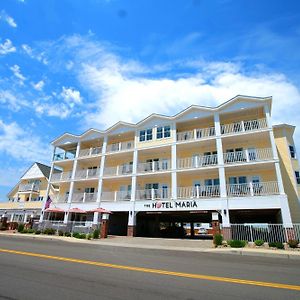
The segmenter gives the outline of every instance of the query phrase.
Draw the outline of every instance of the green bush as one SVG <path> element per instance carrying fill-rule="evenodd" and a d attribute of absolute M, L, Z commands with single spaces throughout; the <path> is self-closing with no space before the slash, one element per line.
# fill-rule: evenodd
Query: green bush
<path fill-rule="evenodd" d="M 41 230 L 36 230 L 35 233 L 37 235 L 41 234 Z"/>
<path fill-rule="evenodd" d="M 264 244 L 264 240 L 255 240 L 255 242 L 254 242 L 256 246 L 262 246 Z"/>
<path fill-rule="evenodd" d="M 276 242 L 270 242 L 268 243 L 269 247 L 274 248 L 276 248 Z"/>
<path fill-rule="evenodd" d="M 229 246 L 233 248 L 242 248 L 246 246 L 247 242 L 242 240 L 232 240 L 228 241 Z"/>
<path fill-rule="evenodd" d="M 24 228 L 21 232 L 21 233 L 25 234 L 23 233 L 28 233 L 28 230 Z"/>
<path fill-rule="evenodd" d="M 297 248 L 299 243 L 299 241 L 298 240 L 290 239 L 288 242 L 289 247 L 292 248 Z"/>
<path fill-rule="evenodd" d="M 56 231 L 55 229 L 51 228 L 47 228 L 42 232 L 45 234 L 50 235 L 54 235 Z"/>
<path fill-rule="evenodd" d="M 81 239 L 86 239 L 86 234 L 84 233 L 80 233 L 82 234 L 79 234 L 78 238 Z"/>
<path fill-rule="evenodd" d="M 71 237 L 72 236 L 70 232 L 66 232 L 63 234 L 67 237 Z"/>
<path fill-rule="evenodd" d="M 90 240 L 91 240 L 93 236 L 90 232 L 87 236 L 87 239 Z"/>
<path fill-rule="evenodd" d="M 0 224 L 0 230 L 3 231 L 7 230 L 8 228 L 8 226 L 4 224 Z"/>
<path fill-rule="evenodd" d="M 99 239 L 100 234 L 100 230 L 99 229 L 95 229 L 93 233 L 93 239 Z"/>
<path fill-rule="evenodd" d="M 59 236 L 63 236 L 64 234 L 65 233 L 61 230 L 59 230 L 58 233 Z"/>
<path fill-rule="evenodd" d="M 284 249 L 284 244 L 281 242 L 276 242 L 275 245 L 276 243 L 276 248 L 279 249 Z"/>
<path fill-rule="evenodd" d="M 73 232 L 72 236 L 75 238 L 79 238 L 80 234 L 79 232 Z"/>
<path fill-rule="evenodd" d="M 220 234 L 215 234 L 213 238 L 213 242 L 215 246 L 216 247 L 222 245 L 223 240 L 223 236 Z"/>
<path fill-rule="evenodd" d="M 24 229 L 24 224 L 19 224 L 17 230 L 18 232 L 22 232 Z"/>
<path fill-rule="evenodd" d="M 34 229 L 29 229 L 28 228 L 27 233 L 29 233 L 31 234 L 35 232 Z"/>

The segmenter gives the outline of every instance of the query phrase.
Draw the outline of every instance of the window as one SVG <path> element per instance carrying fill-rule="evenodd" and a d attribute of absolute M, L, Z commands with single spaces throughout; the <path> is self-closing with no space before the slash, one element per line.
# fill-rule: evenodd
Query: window
<path fill-rule="evenodd" d="M 145 141 L 145 137 L 146 131 L 145 130 L 141 130 L 140 133 L 139 141 L 141 141 L 139 142 Z"/>
<path fill-rule="evenodd" d="M 170 137 L 170 126 L 165 126 L 163 127 L 158 127 L 157 130 L 157 139 L 166 138 Z"/>
<path fill-rule="evenodd" d="M 294 146 L 290 145 L 289 144 L 289 149 L 291 157 L 292 158 L 296 158 L 296 154 Z"/>
<path fill-rule="evenodd" d="M 297 184 L 300 184 L 300 172 L 299 171 L 295 171 L 295 173 Z"/>
<path fill-rule="evenodd" d="M 85 188 L 85 193 L 94 193 L 95 192 L 95 188 L 91 187 L 92 188 Z"/>
<path fill-rule="evenodd" d="M 152 136 L 153 138 L 152 133 L 152 127 L 151 129 L 147 129 L 146 134 L 146 139 L 147 141 L 152 140 Z"/>

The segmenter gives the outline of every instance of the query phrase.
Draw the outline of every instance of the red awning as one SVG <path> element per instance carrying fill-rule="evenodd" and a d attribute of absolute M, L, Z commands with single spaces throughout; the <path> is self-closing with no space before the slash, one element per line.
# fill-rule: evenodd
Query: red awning
<path fill-rule="evenodd" d="M 97 208 L 95 209 L 87 211 L 90 212 L 96 212 L 101 213 L 112 214 L 112 212 L 108 210 L 101 208 Z"/>
<path fill-rule="evenodd" d="M 71 208 L 69 211 L 69 213 L 86 213 L 86 211 L 78 208 Z"/>
<path fill-rule="evenodd" d="M 60 213 L 64 213 L 65 211 L 63 209 L 52 207 L 54 208 L 48 208 L 44 211 L 47 212 Z"/>

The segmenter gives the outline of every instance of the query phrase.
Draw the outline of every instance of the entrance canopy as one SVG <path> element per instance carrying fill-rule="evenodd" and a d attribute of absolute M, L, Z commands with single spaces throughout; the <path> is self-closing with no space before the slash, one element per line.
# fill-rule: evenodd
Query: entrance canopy
<path fill-rule="evenodd" d="M 87 211 L 77 208 L 73 208 L 71 209 L 67 212 L 72 213 L 83 213 L 81 214 L 87 213 Z"/>
<path fill-rule="evenodd" d="M 66 212 L 62 209 L 58 208 L 48 208 L 44 211 L 46 212 L 59 213 L 63 213 Z"/>
<path fill-rule="evenodd" d="M 108 210 L 101 208 L 97 208 L 95 209 L 87 211 L 90 212 L 96 212 L 101 213 L 112 214 L 112 212 Z"/>

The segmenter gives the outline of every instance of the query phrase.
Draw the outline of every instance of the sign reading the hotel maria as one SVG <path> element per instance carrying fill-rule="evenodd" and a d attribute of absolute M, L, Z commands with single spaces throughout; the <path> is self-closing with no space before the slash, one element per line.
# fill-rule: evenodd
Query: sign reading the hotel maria
<path fill-rule="evenodd" d="M 198 208 L 197 202 L 195 201 L 172 201 L 174 202 L 166 201 L 155 201 L 157 202 L 145 203 L 143 208 L 156 209 L 172 210 L 183 209 L 193 209 Z"/>

